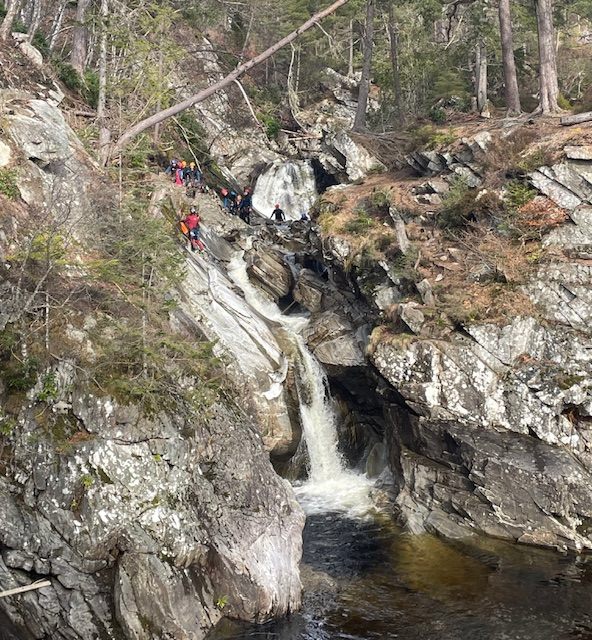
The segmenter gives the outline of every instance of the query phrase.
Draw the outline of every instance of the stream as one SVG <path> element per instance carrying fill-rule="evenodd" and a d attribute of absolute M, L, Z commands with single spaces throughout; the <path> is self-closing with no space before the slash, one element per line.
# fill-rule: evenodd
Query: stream
<path fill-rule="evenodd" d="M 390 517 L 375 510 L 370 497 L 371 483 L 362 475 L 346 469 L 338 449 L 336 419 L 323 370 L 307 348 L 300 334 L 309 320 L 303 316 L 284 316 L 276 305 L 251 284 L 240 253 L 230 264 L 229 277 L 241 288 L 248 304 L 275 331 L 284 330 L 299 353 L 299 376 L 300 414 L 309 460 L 309 479 L 293 487 L 307 515 L 301 573 L 304 590 L 302 610 L 284 620 L 261 625 L 245 625 L 225 620 L 208 636 L 208 640 L 361 640 L 382 639 L 421 640 L 545 640 L 592 639 L 592 558 L 569 556 L 480 537 L 461 542 L 445 542 L 430 535 L 411 535 L 399 530 Z"/>

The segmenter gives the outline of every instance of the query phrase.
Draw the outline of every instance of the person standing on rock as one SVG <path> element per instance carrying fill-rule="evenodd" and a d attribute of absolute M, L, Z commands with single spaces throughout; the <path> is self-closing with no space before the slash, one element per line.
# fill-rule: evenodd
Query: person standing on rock
<path fill-rule="evenodd" d="M 231 205 L 231 211 L 230 211 L 232 215 L 237 215 L 240 211 L 240 209 L 242 201 L 242 195 L 240 194 L 235 194 L 234 199 Z M 231 196 L 233 192 L 232 191 Z"/>
<path fill-rule="evenodd" d="M 250 188 L 246 188 L 244 193 L 245 195 L 240 203 L 239 210 L 239 217 L 246 223 L 250 225 L 251 224 L 250 217 L 252 210 L 252 196 Z"/>
<path fill-rule="evenodd" d="M 271 218 L 275 220 L 275 222 L 283 222 L 287 219 L 286 218 L 284 211 L 280 208 L 280 204 L 276 203 L 274 209 L 272 213 Z"/>

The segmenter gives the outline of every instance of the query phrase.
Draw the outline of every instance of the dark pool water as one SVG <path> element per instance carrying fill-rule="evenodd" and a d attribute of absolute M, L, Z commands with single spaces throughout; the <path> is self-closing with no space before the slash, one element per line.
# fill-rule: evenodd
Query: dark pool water
<path fill-rule="evenodd" d="M 592 640 L 592 557 L 565 555 L 486 539 L 450 544 L 430 536 L 412 536 L 401 532 L 389 522 L 349 520 L 337 514 L 309 515 L 304 535 L 303 578 L 305 593 L 302 611 L 281 622 L 247 627 L 225 622 L 207 640 L 391 640 Z"/>

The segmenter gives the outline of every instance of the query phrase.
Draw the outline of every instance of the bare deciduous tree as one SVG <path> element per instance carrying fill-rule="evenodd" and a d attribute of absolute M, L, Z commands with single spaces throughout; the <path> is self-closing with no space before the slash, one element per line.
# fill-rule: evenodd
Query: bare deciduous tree
<path fill-rule="evenodd" d="M 303 33 L 315 26 L 318 22 L 346 4 L 350 0 L 335 0 L 330 6 L 314 15 L 299 27 L 254 58 L 238 66 L 229 74 L 220 80 L 179 103 L 143 119 L 123 133 L 110 150 L 109 157 L 116 157 L 132 139 L 144 131 L 206 99 L 218 91 L 228 86 L 248 71 L 271 57 L 281 49 L 295 40 Z"/>
<path fill-rule="evenodd" d="M 366 115 L 369 93 L 374 40 L 374 28 L 375 0 L 367 0 L 366 11 L 366 21 L 364 42 L 364 56 L 361 80 L 360 79 L 358 103 L 353 128 L 356 131 L 360 131 L 366 128 Z"/>

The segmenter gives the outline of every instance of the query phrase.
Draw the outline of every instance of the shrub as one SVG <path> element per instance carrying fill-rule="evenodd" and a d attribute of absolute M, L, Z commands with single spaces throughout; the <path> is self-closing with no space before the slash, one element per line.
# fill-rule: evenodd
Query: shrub
<path fill-rule="evenodd" d="M 98 73 L 91 70 L 87 70 L 84 75 L 84 87 L 82 92 L 85 100 L 92 108 L 96 108 L 98 104 L 99 86 Z"/>
<path fill-rule="evenodd" d="M 380 189 L 373 192 L 370 198 L 370 202 L 373 209 L 379 212 L 389 211 L 388 210 L 391 204 L 391 194 L 385 190 Z"/>
<path fill-rule="evenodd" d="M 559 94 L 557 101 L 559 108 L 565 110 L 571 110 L 572 106 L 570 102 L 563 94 Z"/>
<path fill-rule="evenodd" d="M 476 193 L 467 184 L 462 178 L 457 178 L 451 183 L 450 188 L 443 199 L 443 207 L 437 219 L 438 226 L 445 229 L 456 229 L 464 227 L 468 222 L 474 208 Z"/>
<path fill-rule="evenodd" d="M 539 148 L 530 152 L 518 160 L 517 167 L 524 173 L 529 173 L 537 169 L 542 166 L 547 166 L 551 165 L 556 161 L 551 150 L 547 148 Z"/>
<path fill-rule="evenodd" d="M 518 208 L 514 224 L 521 233 L 521 238 L 525 239 L 532 238 L 538 238 L 551 229 L 565 222 L 568 218 L 567 212 L 545 196 L 537 196 L 525 202 L 522 206 Z"/>
<path fill-rule="evenodd" d="M 16 177 L 15 170 L 11 168 L 0 168 L 0 193 L 12 200 L 19 198 L 20 194 L 16 181 Z"/>
<path fill-rule="evenodd" d="M 34 35 L 32 40 L 32 44 L 42 55 L 46 60 L 49 56 L 50 52 L 49 48 L 49 44 L 44 34 L 40 31 L 36 31 Z"/>
<path fill-rule="evenodd" d="M 78 72 L 68 63 L 55 59 L 54 64 L 59 78 L 68 89 L 79 92 L 83 87 L 82 79 Z"/>
<path fill-rule="evenodd" d="M 430 111 L 429 116 L 431 121 L 437 124 L 443 124 L 447 119 L 447 115 L 445 110 L 441 107 L 433 107 Z"/>
<path fill-rule="evenodd" d="M 513 209 L 518 209 L 532 200 L 537 195 L 537 191 L 525 182 L 518 180 L 513 180 L 506 186 L 506 200 L 509 206 Z"/>
<path fill-rule="evenodd" d="M 358 209 L 354 212 L 356 217 L 346 223 L 343 230 L 354 235 L 362 235 L 367 233 L 375 224 L 375 222 L 364 209 Z"/>
<path fill-rule="evenodd" d="M 488 183 L 498 187 L 505 181 L 506 175 L 527 172 L 525 159 L 522 154 L 529 146 L 535 142 L 538 136 L 537 132 L 533 129 L 525 127 L 519 127 L 503 138 L 497 138 L 489 145 L 484 158 L 484 168 L 488 177 Z"/>
<path fill-rule="evenodd" d="M 443 131 L 438 129 L 432 125 L 424 125 L 411 131 L 411 135 L 414 146 L 419 147 L 423 147 L 428 149 L 432 149 L 445 146 L 452 143 L 456 140 L 455 134 L 451 131 Z"/>
<path fill-rule="evenodd" d="M 276 116 L 268 114 L 259 114 L 259 119 L 265 128 L 267 136 L 271 139 L 276 140 L 280 132 L 281 128 L 281 124 L 279 120 Z"/>

